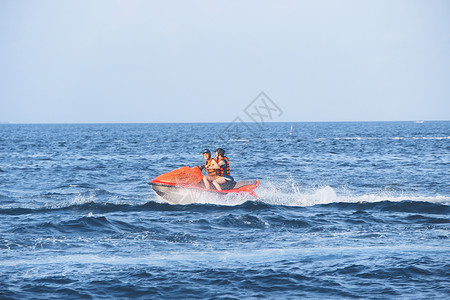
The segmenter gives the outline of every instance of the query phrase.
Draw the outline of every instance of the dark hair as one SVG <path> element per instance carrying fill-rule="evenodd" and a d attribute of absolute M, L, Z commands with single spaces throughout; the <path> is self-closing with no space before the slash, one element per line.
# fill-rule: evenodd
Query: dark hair
<path fill-rule="evenodd" d="M 225 154 L 225 150 L 221 149 L 223 148 L 219 148 L 214 151 L 217 152 L 218 152 L 221 157 L 222 155 L 222 158 Z"/>

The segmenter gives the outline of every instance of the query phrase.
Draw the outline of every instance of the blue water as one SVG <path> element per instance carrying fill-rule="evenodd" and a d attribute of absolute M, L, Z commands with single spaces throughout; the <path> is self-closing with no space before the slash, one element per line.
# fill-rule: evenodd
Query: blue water
<path fill-rule="evenodd" d="M 444 299 L 450 296 L 450 122 L 365 122 L 361 123 L 294 123 L 294 135 L 289 135 L 290 123 L 250 124 L 230 133 L 228 124 L 154 124 L 0 125 L 0 298 L 24 299 L 101 298 L 289 298 Z M 238 179 L 261 179 L 261 185 L 255 191 L 260 198 L 232 195 L 216 198 L 207 195 L 188 205 L 171 205 L 158 198 L 146 183 L 157 175 L 185 165 L 194 166 L 202 163 L 200 151 L 204 148 L 223 147 L 229 154 L 232 175 Z"/>

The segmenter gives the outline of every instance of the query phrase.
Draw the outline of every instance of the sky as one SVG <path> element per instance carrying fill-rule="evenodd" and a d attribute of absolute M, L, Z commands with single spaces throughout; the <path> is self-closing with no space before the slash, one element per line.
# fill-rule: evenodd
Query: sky
<path fill-rule="evenodd" d="M 289 1 L 285 0 L 271 1 L 158 1 L 68 0 L 64 1 L 0 0 L 0 122 L 19 123 L 148 123 L 171 122 L 229 122 L 238 117 L 245 118 L 244 109 L 263 91 L 280 110 L 269 120 L 275 122 L 449 120 L 450 112 L 450 0 L 343 1 L 331 0 Z"/>

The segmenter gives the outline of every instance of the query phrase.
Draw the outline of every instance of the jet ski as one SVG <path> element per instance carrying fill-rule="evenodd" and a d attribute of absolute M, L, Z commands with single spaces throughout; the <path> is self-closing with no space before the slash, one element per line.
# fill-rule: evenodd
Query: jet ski
<path fill-rule="evenodd" d="M 253 190 L 259 185 L 260 181 L 258 180 L 247 181 L 227 182 L 226 186 L 222 186 L 222 191 L 215 190 L 213 185 L 211 185 L 212 189 L 206 189 L 203 183 L 203 175 L 199 167 L 191 167 L 193 168 L 187 166 L 162 174 L 152 180 L 148 183 L 150 185 L 157 195 L 172 204 L 182 204 L 195 203 L 197 199 L 203 195 L 211 195 L 222 196 L 232 194 L 247 194 L 254 197 L 258 197 Z"/>

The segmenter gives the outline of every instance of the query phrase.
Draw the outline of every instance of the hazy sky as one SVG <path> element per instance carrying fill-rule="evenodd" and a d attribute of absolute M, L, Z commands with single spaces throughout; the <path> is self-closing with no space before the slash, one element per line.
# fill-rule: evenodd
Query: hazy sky
<path fill-rule="evenodd" d="M 246 106 L 263 90 L 284 112 L 272 121 L 360 121 L 383 120 L 448 120 L 450 115 L 450 0 L 400 1 L 336 1 L 260 1 L 92 1 L 46 1 L 0 0 L 0 122 L 38 123 L 113 122 L 228 122 L 241 115 Z"/>

